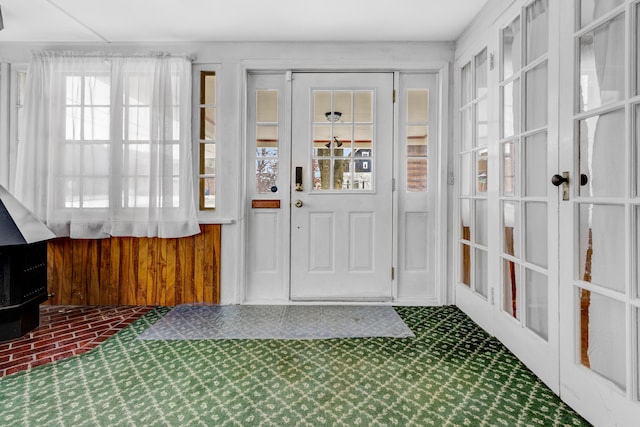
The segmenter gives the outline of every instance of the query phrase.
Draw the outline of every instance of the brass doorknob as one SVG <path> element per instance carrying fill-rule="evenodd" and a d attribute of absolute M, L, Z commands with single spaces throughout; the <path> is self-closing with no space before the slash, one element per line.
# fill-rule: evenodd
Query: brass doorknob
<path fill-rule="evenodd" d="M 298 199 L 298 200 L 294 201 L 296 202 L 294 203 L 297 208 L 299 208 L 303 206 L 303 202 L 302 201 Z"/>

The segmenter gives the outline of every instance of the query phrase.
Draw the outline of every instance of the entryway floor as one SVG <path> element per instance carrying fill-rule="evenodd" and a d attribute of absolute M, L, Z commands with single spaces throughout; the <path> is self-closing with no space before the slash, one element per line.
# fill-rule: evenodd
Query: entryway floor
<path fill-rule="evenodd" d="M 8 341 L 0 342 L 0 377 L 73 356 L 89 351 L 151 310 L 152 306 L 68 306 L 40 305 L 40 326 L 33 331 L 20 338 Z"/>

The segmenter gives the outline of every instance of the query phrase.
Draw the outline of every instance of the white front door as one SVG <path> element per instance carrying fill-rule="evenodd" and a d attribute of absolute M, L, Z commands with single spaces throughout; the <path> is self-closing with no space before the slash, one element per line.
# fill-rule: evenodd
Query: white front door
<path fill-rule="evenodd" d="M 392 232 L 393 228 L 392 205 L 393 125 L 393 73 L 294 73 L 292 94 L 291 235 L 291 300 L 336 300 L 383 301 L 392 299 Z"/>
<path fill-rule="evenodd" d="M 561 148 L 559 173 L 568 172 L 567 195 L 560 203 L 560 349 L 561 397 L 595 425 L 637 426 L 640 422 L 640 302 L 639 270 L 640 238 L 640 97 L 640 80 L 637 42 L 640 6 L 636 1 L 588 1 L 563 3 L 562 18 L 564 22 L 576 22 L 575 28 L 564 26 L 562 69 L 577 71 L 563 73 L 562 87 L 572 87 L 574 96 L 561 98 Z"/>

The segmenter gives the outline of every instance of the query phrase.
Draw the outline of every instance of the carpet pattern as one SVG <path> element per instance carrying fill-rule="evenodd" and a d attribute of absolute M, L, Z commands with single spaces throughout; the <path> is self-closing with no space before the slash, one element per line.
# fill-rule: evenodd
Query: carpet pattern
<path fill-rule="evenodd" d="M 319 339 L 377 337 L 413 338 L 414 335 L 391 306 L 328 306 L 242 305 L 204 305 L 187 304 L 177 306 L 161 319 L 141 334 L 138 339 L 155 340 L 210 339 Z"/>
<path fill-rule="evenodd" d="M 192 340 L 170 341 L 137 340 L 136 336 L 168 312 L 168 308 L 155 309 L 90 352 L 0 379 L 0 425 L 7 426 L 397 426 L 584 426 L 589 425 L 563 403 L 501 344 L 488 335 L 457 308 L 449 307 L 398 307 L 398 313 L 416 335 L 416 339 L 371 338 L 334 340 Z"/>

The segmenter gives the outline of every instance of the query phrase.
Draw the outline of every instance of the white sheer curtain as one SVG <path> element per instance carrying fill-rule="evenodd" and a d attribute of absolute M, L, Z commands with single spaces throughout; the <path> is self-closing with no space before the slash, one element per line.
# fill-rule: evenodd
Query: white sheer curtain
<path fill-rule="evenodd" d="M 194 199 L 190 125 L 191 121 L 191 63 L 187 58 L 159 55 L 124 57 L 62 52 L 38 52 L 33 54 L 27 77 L 24 110 L 24 142 L 19 145 L 16 178 L 16 196 L 48 225 L 57 235 L 78 238 L 99 238 L 111 236 L 178 237 L 199 233 Z"/>

